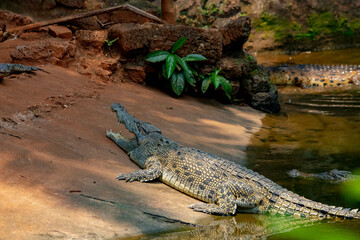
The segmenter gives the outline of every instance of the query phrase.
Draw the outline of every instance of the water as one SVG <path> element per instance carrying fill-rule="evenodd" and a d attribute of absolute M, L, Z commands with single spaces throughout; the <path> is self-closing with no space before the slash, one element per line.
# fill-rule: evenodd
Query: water
<path fill-rule="evenodd" d="M 256 54 L 257 53 L 252 53 L 256 58 L 259 64 L 262 64 L 268 66 L 273 66 L 281 64 L 313 64 L 336 65 L 342 65 L 346 64 L 351 65 L 360 65 L 360 48 L 350 48 L 348 49 L 338 49 L 322 51 L 314 52 L 304 52 L 292 55 L 281 54 L 272 52 L 267 52 Z"/>
<path fill-rule="evenodd" d="M 323 91 L 303 90 L 287 87 L 280 90 L 280 100 L 282 107 L 282 113 L 278 115 L 267 115 L 263 120 L 263 125 L 260 131 L 255 134 L 248 149 L 247 167 L 251 168 L 276 182 L 286 188 L 310 199 L 331 205 L 354 208 L 358 208 L 360 200 L 356 203 L 351 202 L 345 198 L 342 192 L 342 185 L 315 179 L 293 179 L 287 176 L 286 172 L 294 168 L 306 172 L 318 173 L 338 169 L 354 172 L 360 169 L 360 88 L 356 87 L 344 90 L 343 89 L 330 92 Z M 348 229 L 360 235 L 360 225 L 357 221 L 338 223 L 328 225 Z M 277 240 L 277 234 L 271 238 Z"/>
<path fill-rule="evenodd" d="M 251 145 L 248 149 L 247 167 L 255 170 L 290 190 L 311 199 L 332 205 L 346 206 L 355 208 L 358 207 L 341 197 L 340 185 L 317 180 L 292 179 L 287 176 L 286 172 L 294 168 L 306 172 L 318 173 L 337 169 L 353 171 L 360 167 L 360 87 L 344 92 L 336 92 L 305 94 L 300 91 L 293 93 L 285 89 L 280 91 L 280 100 L 282 104 L 282 115 L 267 115 L 263 120 L 262 129 L 254 135 Z"/>

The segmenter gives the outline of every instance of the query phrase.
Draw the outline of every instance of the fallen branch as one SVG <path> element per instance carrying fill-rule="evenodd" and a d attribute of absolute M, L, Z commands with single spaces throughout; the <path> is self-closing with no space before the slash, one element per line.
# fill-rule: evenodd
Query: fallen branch
<path fill-rule="evenodd" d="M 123 9 L 127 9 L 138 14 L 155 21 L 161 23 L 165 23 L 164 21 L 151 14 L 144 11 L 128 4 L 124 5 L 123 5 L 112 7 L 96 10 L 91 11 L 74 15 L 67 16 L 55 19 L 38 22 L 31 24 L 23 26 L 21 26 L 10 29 L 7 30 L 7 33 L 11 34 L 21 32 L 28 30 L 46 26 L 70 21 L 93 16 L 115 11 Z"/>
<path fill-rule="evenodd" d="M 133 6 L 128 4 L 125 4 L 126 8 L 131 11 L 138 14 L 155 21 L 159 23 L 166 24 L 167 24 L 166 22 L 159 18 L 149 13 L 147 13 L 147 12 Z"/>

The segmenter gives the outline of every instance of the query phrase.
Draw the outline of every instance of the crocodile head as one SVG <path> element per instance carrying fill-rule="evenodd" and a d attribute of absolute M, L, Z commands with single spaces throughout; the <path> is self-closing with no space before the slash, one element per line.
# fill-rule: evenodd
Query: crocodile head
<path fill-rule="evenodd" d="M 111 104 L 111 110 L 116 113 L 118 120 L 118 124 L 124 124 L 127 130 L 135 135 L 135 138 L 130 139 L 124 136 L 119 133 L 115 133 L 111 131 L 107 131 L 107 137 L 111 139 L 117 143 L 123 149 L 128 152 L 141 145 L 146 144 L 157 144 L 160 142 L 164 141 L 165 137 L 161 136 L 161 132 L 158 128 L 151 124 L 146 122 L 143 122 L 130 115 L 122 105 L 118 103 Z"/>

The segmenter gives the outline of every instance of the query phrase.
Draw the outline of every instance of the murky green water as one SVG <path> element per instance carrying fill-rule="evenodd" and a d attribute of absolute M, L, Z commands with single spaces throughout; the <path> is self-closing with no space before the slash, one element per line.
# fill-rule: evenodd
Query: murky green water
<path fill-rule="evenodd" d="M 356 203 L 348 201 L 342 194 L 342 185 L 314 179 L 293 179 L 287 176 L 286 172 L 294 168 L 306 172 L 325 172 L 336 168 L 353 172 L 360 168 L 360 87 L 349 90 L 332 92 L 312 93 L 308 90 L 299 90 L 293 91 L 294 88 L 280 90 L 280 100 L 282 104 L 282 113 L 278 115 L 267 115 L 263 120 L 263 128 L 255 134 L 248 149 L 247 166 L 262 174 L 288 189 L 313 200 L 332 205 L 355 208 L 359 207 L 360 200 Z M 346 222 L 329 225 L 350 229 L 360 235 L 360 222 Z"/>
<path fill-rule="evenodd" d="M 339 185 L 315 180 L 290 179 L 285 172 L 294 168 L 306 172 L 325 172 L 336 168 L 349 171 L 353 171 L 360 167 L 360 87 L 346 92 L 320 93 L 313 94 L 305 93 L 280 93 L 280 100 L 282 104 L 282 115 L 267 115 L 263 120 L 262 129 L 253 136 L 252 145 L 248 149 L 248 167 L 257 171 L 288 189 L 312 199 L 330 204 L 355 207 L 341 198 Z"/>

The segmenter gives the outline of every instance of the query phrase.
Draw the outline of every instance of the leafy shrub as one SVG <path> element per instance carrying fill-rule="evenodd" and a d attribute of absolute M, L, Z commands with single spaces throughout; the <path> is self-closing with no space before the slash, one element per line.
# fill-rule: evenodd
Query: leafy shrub
<path fill-rule="evenodd" d="M 214 85 L 214 86 L 216 90 L 220 85 L 223 86 L 226 96 L 231 100 L 232 87 L 230 83 L 227 79 L 220 75 L 219 74 L 220 70 L 221 72 L 221 67 L 220 69 L 215 69 L 213 73 L 209 74 L 208 75 L 207 77 L 203 76 L 201 76 L 202 80 L 201 90 L 204 94 L 206 92 L 211 83 Z"/>
<path fill-rule="evenodd" d="M 207 60 L 205 57 L 199 54 L 190 54 L 182 58 L 174 53 L 185 43 L 186 39 L 185 36 L 174 43 L 172 47 L 170 52 L 161 50 L 156 51 L 152 52 L 146 56 L 146 60 L 153 63 L 165 61 L 162 67 L 162 76 L 170 81 L 172 89 L 178 96 L 182 93 L 185 87 L 186 82 L 192 86 L 195 86 L 196 81 L 194 77 L 195 71 L 191 69 L 187 62 L 190 62 Z"/>

